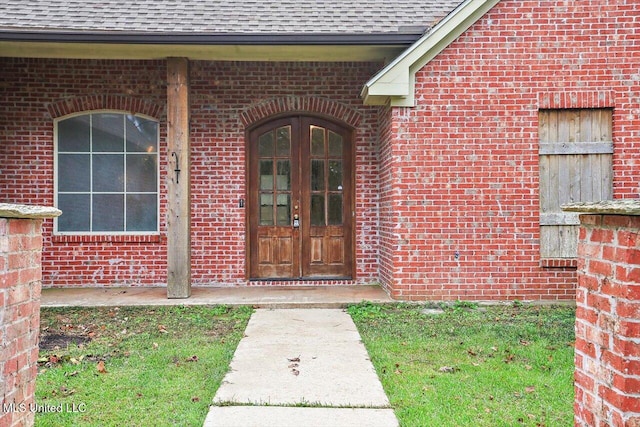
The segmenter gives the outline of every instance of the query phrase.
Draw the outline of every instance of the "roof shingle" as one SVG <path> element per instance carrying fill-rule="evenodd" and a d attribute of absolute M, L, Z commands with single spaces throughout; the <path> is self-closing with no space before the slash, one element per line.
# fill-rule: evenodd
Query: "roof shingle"
<path fill-rule="evenodd" d="M 157 0 L 3 0 L 0 5 L 0 31 L 89 32 L 132 33 L 152 34 L 157 33 L 244 34 L 251 35 L 272 34 L 396 34 L 424 32 L 456 8 L 461 0 L 299 0 Z"/>

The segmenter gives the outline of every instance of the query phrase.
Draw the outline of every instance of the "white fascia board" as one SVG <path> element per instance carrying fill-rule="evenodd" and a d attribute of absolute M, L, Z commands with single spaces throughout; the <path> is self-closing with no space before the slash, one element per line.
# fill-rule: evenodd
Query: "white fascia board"
<path fill-rule="evenodd" d="M 414 106 L 415 74 L 493 7 L 501 0 L 465 0 L 451 13 L 366 83 L 361 93 L 365 104 L 372 105 L 384 105 L 390 102 L 392 106 Z"/>

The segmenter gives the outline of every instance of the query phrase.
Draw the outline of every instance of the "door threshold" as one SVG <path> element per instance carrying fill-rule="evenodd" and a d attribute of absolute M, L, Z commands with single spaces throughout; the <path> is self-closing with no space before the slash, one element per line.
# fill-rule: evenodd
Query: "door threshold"
<path fill-rule="evenodd" d="M 324 276 L 320 277 L 316 277 L 294 278 L 250 278 L 249 281 L 252 282 L 300 282 L 323 281 L 349 281 L 353 280 L 352 277 L 346 276 Z"/>

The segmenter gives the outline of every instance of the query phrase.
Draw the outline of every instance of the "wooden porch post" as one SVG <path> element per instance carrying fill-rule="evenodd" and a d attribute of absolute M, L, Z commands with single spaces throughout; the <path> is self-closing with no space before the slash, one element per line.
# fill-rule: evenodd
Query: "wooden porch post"
<path fill-rule="evenodd" d="M 168 266 L 167 285 L 167 298 L 188 298 L 191 294 L 191 245 L 190 208 L 191 204 L 190 183 L 190 155 L 189 118 L 190 114 L 189 95 L 189 63 L 187 58 L 167 58 L 167 121 L 168 173 L 167 188 L 168 192 L 167 245 L 167 262 Z"/>

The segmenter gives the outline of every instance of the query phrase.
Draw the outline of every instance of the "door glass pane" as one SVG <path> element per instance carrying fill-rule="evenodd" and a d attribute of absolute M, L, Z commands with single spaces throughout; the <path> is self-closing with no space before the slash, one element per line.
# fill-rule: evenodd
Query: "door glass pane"
<path fill-rule="evenodd" d="M 63 192 L 86 192 L 90 191 L 90 154 L 58 154 L 58 191 Z"/>
<path fill-rule="evenodd" d="M 126 115 L 126 146 L 127 152 L 146 152 L 148 153 L 157 152 L 157 122 L 140 117 L 131 115 Z"/>
<path fill-rule="evenodd" d="M 310 222 L 312 226 L 325 226 L 325 198 L 324 194 L 313 194 L 311 197 L 310 218 Z"/>
<path fill-rule="evenodd" d="M 258 141 L 259 147 L 259 157 L 273 157 L 274 153 L 274 139 L 273 130 L 260 136 Z"/>
<path fill-rule="evenodd" d="M 157 196 L 154 194 L 128 194 L 126 198 L 127 207 L 126 212 L 126 231 L 157 231 L 157 215 L 156 211 L 157 207 Z"/>
<path fill-rule="evenodd" d="M 58 197 L 58 207 L 63 213 L 58 219 L 58 231 L 64 232 L 85 231 L 90 231 L 90 194 L 60 194 Z"/>
<path fill-rule="evenodd" d="M 289 225 L 291 224 L 290 194 L 277 194 L 277 225 Z"/>
<path fill-rule="evenodd" d="M 342 218 L 343 209 L 342 204 L 343 199 L 341 194 L 330 194 L 328 197 L 328 225 L 339 225 L 343 223 Z"/>
<path fill-rule="evenodd" d="M 260 190 L 273 190 L 273 162 L 270 160 L 261 160 L 260 163 Z"/>
<path fill-rule="evenodd" d="M 324 160 L 311 160 L 311 191 L 321 191 L 325 189 L 324 176 Z"/>
<path fill-rule="evenodd" d="M 343 174 L 342 167 L 342 161 L 335 160 L 331 160 L 327 163 L 329 163 L 328 189 L 331 191 L 342 191 L 342 178 Z"/>
<path fill-rule="evenodd" d="M 277 162 L 277 185 L 276 183 L 277 190 L 287 191 L 290 190 L 291 185 L 290 162 L 287 160 L 281 160 Z"/>
<path fill-rule="evenodd" d="M 335 132 L 329 131 L 329 156 L 334 157 L 342 157 L 343 144 L 343 140 L 341 136 Z"/>
<path fill-rule="evenodd" d="M 93 155 L 93 191 L 98 192 L 120 192 L 124 191 L 124 155 L 99 154 L 101 155 Z"/>
<path fill-rule="evenodd" d="M 93 152 L 124 152 L 124 119 L 122 114 L 104 114 L 92 114 L 92 130 Z"/>
<path fill-rule="evenodd" d="M 279 128 L 276 132 L 277 132 L 276 155 L 279 157 L 288 157 L 290 152 L 290 143 L 291 139 L 290 130 L 290 126 L 289 126 Z"/>
<path fill-rule="evenodd" d="M 154 154 L 132 154 L 127 155 L 126 164 L 126 188 L 128 192 L 157 192 L 157 181 L 156 177 L 157 173 L 157 156 Z"/>
<path fill-rule="evenodd" d="M 267 193 L 265 194 L 260 194 L 260 225 L 274 225 L 273 210 L 273 193 Z"/>
<path fill-rule="evenodd" d="M 93 211 L 93 231 L 124 231 L 124 195 L 120 194 L 97 194 L 93 196 L 93 203 L 92 207 Z"/>
<path fill-rule="evenodd" d="M 90 115 L 81 115 L 83 116 L 74 117 L 60 121 L 58 124 L 58 152 L 88 152 L 90 149 Z"/>
<path fill-rule="evenodd" d="M 311 156 L 317 156 L 324 157 L 325 151 L 324 145 L 325 139 L 324 129 L 319 127 L 311 126 Z"/>

